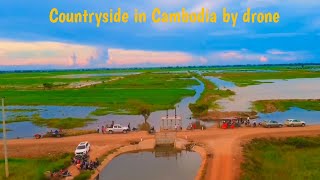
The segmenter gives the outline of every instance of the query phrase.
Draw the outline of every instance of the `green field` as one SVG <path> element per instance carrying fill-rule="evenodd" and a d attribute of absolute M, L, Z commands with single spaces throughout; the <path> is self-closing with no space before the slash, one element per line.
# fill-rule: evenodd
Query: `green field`
<path fill-rule="evenodd" d="M 308 100 L 262 100 L 253 102 L 254 109 L 259 112 L 266 113 L 271 113 L 279 111 L 279 112 L 283 112 L 288 110 L 293 107 L 295 107 L 307 110 L 314 111 L 320 111 L 320 100 L 318 99 L 312 99 Z"/>
<path fill-rule="evenodd" d="M 244 162 L 241 167 L 242 171 L 241 179 L 246 180 L 252 180 L 256 179 L 265 180 L 275 179 L 306 180 L 304 179 L 313 180 L 318 180 L 320 176 L 320 171 L 319 167 L 320 161 L 320 137 L 293 137 L 295 138 L 281 139 L 253 139 L 250 144 L 245 145 L 243 150 L 244 154 Z"/>
<path fill-rule="evenodd" d="M 45 177 L 44 173 L 47 171 L 55 172 L 67 167 L 70 165 L 72 156 L 69 154 L 63 154 L 65 155 L 54 157 L 49 157 L 38 159 L 9 159 L 9 169 L 10 175 L 8 179 L 15 180 L 27 180 L 31 179 L 36 180 L 41 180 L 45 179 Z M 0 160 L 0 167 L 1 171 L 0 175 L 0 179 L 7 179 L 5 178 L 4 167 L 4 159 Z"/>
<path fill-rule="evenodd" d="M 76 72 L 52 72 L 48 73 L 1 74 L 1 79 L 5 79 L 0 84 L 0 92 L 1 96 L 6 96 L 6 105 L 51 105 L 74 106 L 97 106 L 108 110 L 103 113 L 99 112 L 97 114 L 104 114 L 112 112 L 133 111 L 129 104 L 132 101 L 137 101 L 151 105 L 153 111 L 171 108 L 183 98 L 187 96 L 192 96 L 195 92 L 187 88 L 198 84 L 197 80 L 190 79 L 191 75 L 187 73 L 153 73 L 147 72 L 140 74 L 124 76 L 119 79 L 112 81 L 107 81 L 113 78 L 119 78 L 120 76 L 113 77 L 107 76 L 80 78 L 69 78 L 70 75 L 75 76 Z M 80 83 L 93 82 L 100 82 L 100 84 L 81 88 L 70 88 L 69 85 L 75 82 Z M 43 83 L 50 83 L 54 85 L 48 89 L 43 88 Z M 101 74 L 106 73 L 103 71 L 94 72 L 94 74 Z M 68 84 L 56 86 L 55 84 L 61 84 L 66 83 Z M 82 74 L 88 74 L 88 71 Z"/>
<path fill-rule="evenodd" d="M 220 77 L 222 80 L 234 82 L 237 86 L 242 87 L 252 85 L 256 85 L 261 84 L 267 82 L 261 82 L 258 80 L 266 80 L 283 79 L 287 79 L 308 78 L 320 78 L 320 72 L 313 72 L 307 71 L 297 70 L 295 71 L 290 71 L 270 72 L 236 72 L 216 73 L 205 73 L 205 76 L 211 76 Z"/>

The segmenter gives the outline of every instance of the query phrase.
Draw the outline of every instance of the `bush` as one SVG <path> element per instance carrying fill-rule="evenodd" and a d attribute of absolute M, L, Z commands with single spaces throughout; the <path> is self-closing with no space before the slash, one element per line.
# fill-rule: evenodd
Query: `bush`
<path fill-rule="evenodd" d="M 151 125 L 147 122 L 143 123 L 138 125 L 138 129 L 144 131 L 149 131 L 151 127 Z"/>
<path fill-rule="evenodd" d="M 94 173 L 91 171 L 81 171 L 81 173 L 73 179 L 76 180 L 88 180 L 92 177 L 90 176 Z"/>

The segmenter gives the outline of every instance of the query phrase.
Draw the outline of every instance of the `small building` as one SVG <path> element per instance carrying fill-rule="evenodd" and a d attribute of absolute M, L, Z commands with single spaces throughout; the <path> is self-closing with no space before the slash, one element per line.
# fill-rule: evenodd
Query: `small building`
<path fill-rule="evenodd" d="M 166 116 L 161 118 L 160 131 L 172 131 L 176 130 L 177 127 L 177 130 L 181 130 L 182 124 L 182 120 L 181 116 Z"/>

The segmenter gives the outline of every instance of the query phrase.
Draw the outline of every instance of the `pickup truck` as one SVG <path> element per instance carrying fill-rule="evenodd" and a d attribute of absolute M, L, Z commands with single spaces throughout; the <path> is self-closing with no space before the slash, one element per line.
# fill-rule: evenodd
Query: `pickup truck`
<path fill-rule="evenodd" d="M 107 128 L 107 132 L 110 134 L 117 133 L 126 133 L 130 130 L 128 129 L 130 128 L 122 126 L 119 124 L 114 124 L 113 127 Z"/>

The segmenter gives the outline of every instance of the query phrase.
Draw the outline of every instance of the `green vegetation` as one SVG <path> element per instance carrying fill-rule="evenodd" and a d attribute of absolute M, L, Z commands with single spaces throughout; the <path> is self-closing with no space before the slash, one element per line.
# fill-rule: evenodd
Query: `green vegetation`
<path fill-rule="evenodd" d="M 13 130 L 6 128 L 6 132 L 11 131 Z M 0 133 L 3 133 L 3 128 L 0 128 Z"/>
<path fill-rule="evenodd" d="M 299 70 L 301 71 L 295 70 L 297 71 L 290 71 L 270 72 L 237 72 L 217 73 L 206 73 L 205 76 L 211 76 L 220 77 L 222 80 L 234 82 L 237 86 L 242 87 L 252 85 L 256 85 L 264 83 L 269 83 L 267 82 L 262 82 L 258 80 L 265 80 L 282 79 L 286 79 L 307 78 L 320 78 L 320 72 L 304 71 Z"/>
<path fill-rule="evenodd" d="M 320 111 L 320 99 L 311 100 L 313 99 L 307 100 L 300 100 L 296 99 L 298 100 L 261 100 L 253 102 L 254 109 L 259 112 L 266 113 L 270 113 L 279 111 L 282 112 L 286 111 L 293 107 L 295 107 L 307 110 L 314 111 Z"/>
<path fill-rule="evenodd" d="M 264 180 L 275 179 L 284 179 L 297 180 L 312 179 L 317 180 L 320 176 L 320 170 L 318 165 L 320 164 L 320 137 L 293 137 L 295 138 L 279 139 L 254 139 L 248 144 L 244 146 L 244 162 L 242 165 L 242 174 L 241 179 L 245 180 L 258 179 Z"/>
<path fill-rule="evenodd" d="M 144 103 L 150 105 L 152 111 L 173 108 L 174 104 L 178 103 L 184 97 L 194 95 L 194 91 L 186 88 L 199 84 L 196 80 L 190 79 L 191 75 L 187 73 L 145 73 L 125 76 L 113 81 L 108 81 L 111 77 L 102 76 L 83 78 L 65 78 L 61 77 L 62 73 L 53 72 L 49 73 L 2 74 L 0 85 L 0 93 L 7 98 L 6 105 L 51 105 L 74 106 L 95 106 L 110 110 L 116 113 L 126 111 L 129 113 L 136 112 L 137 110 L 129 106 L 128 101 L 139 101 Z M 65 88 L 54 88 L 47 90 L 43 90 L 43 83 L 53 83 L 57 81 L 66 81 L 69 83 L 83 81 L 102 81 L 105 83 L 97 84 L 92 86 L 75 89 Z M 111 113 L 107 110 L 98 110 L 94 114 L 102 115 L 106 113 Z"/>
<path fill-rule="evenodd" d="M 8 179 L 16 180 L 31 179 L 36 180 L 40 180 L 45 179 L 45 172 L 49 171 L 51 172 L 55 172 L 68 167 L 70 164 L 70 160 L 72 156 L 71 154 L 64 154 L 64 155 L 52 157 L 47 157 L 39 159 L 9 159 L 9 166 L 10 176 Z M 4 160 L 0 160 L 0 168 L 3 173 L 0 173 L 0 179 L 6 179 L 5 177 L 5 173 L 3 172 L 4 168 Z"/>
<path fill-rule="evenodd" d="M 95 119 L 87 118 L 66 118 L 60 119 L 56 118 L 48 119 L 41 118 L 38 114 L 36 114 L 32 116 L 32 123 L 39 126 L 45 126 L 50 128 L 65 129 L 71 129 L 85 126 L 89 123 L 95 121 Z"/>
<path fill-rule="evenodd" d="M 6 109 L 7 112 L 34 112 L 39 111 L 39 109 Z"/>
<path fill-rule="evenodd" d="M 19 116 L 11 117 L 5 122 L 9 124 L 10 123 L 15 123 L 20 122 L 31 121 L 31 118 L 29 116 L 23 115 L 17 115 Z"/>
<path fill-rule="evenodd" d="M 74 180 L 86 180 L 90 179 L 90 178 L 94 171 L 81 171 L 79 175 L 74 178 Z"/>
<path fill-rule="evenodd" d="M 217 101 L 217 100 L 231 96 L 236 94 L 234 92 L 228 89 L 226 90 L 222 90 L 218 89 L 216 85 L 209 80 L 199 75 L 195 75 L 198 79 L 204 83 L 205 87 L 205 88 L 200 97 L 194 104 L 190 104 L 189 107 L 195 117 L 198 117 L 204 115 L 208 112 L 209 108 L 216 109 L 220 108 L 219 107 L 217 103 L 214 102 Z"/>
<path fill-rule="evenodd" d="M 96 130 L 87 130 L 71 129 L 64 129 L 63 132 L 63 137 L 74 136 L 78 136 L 88 134 L 98 133 L 97 132 Z M 53 134 L 49 132 L 43 136 L 46 137 L 56 137 L 52 135 Z"/>

